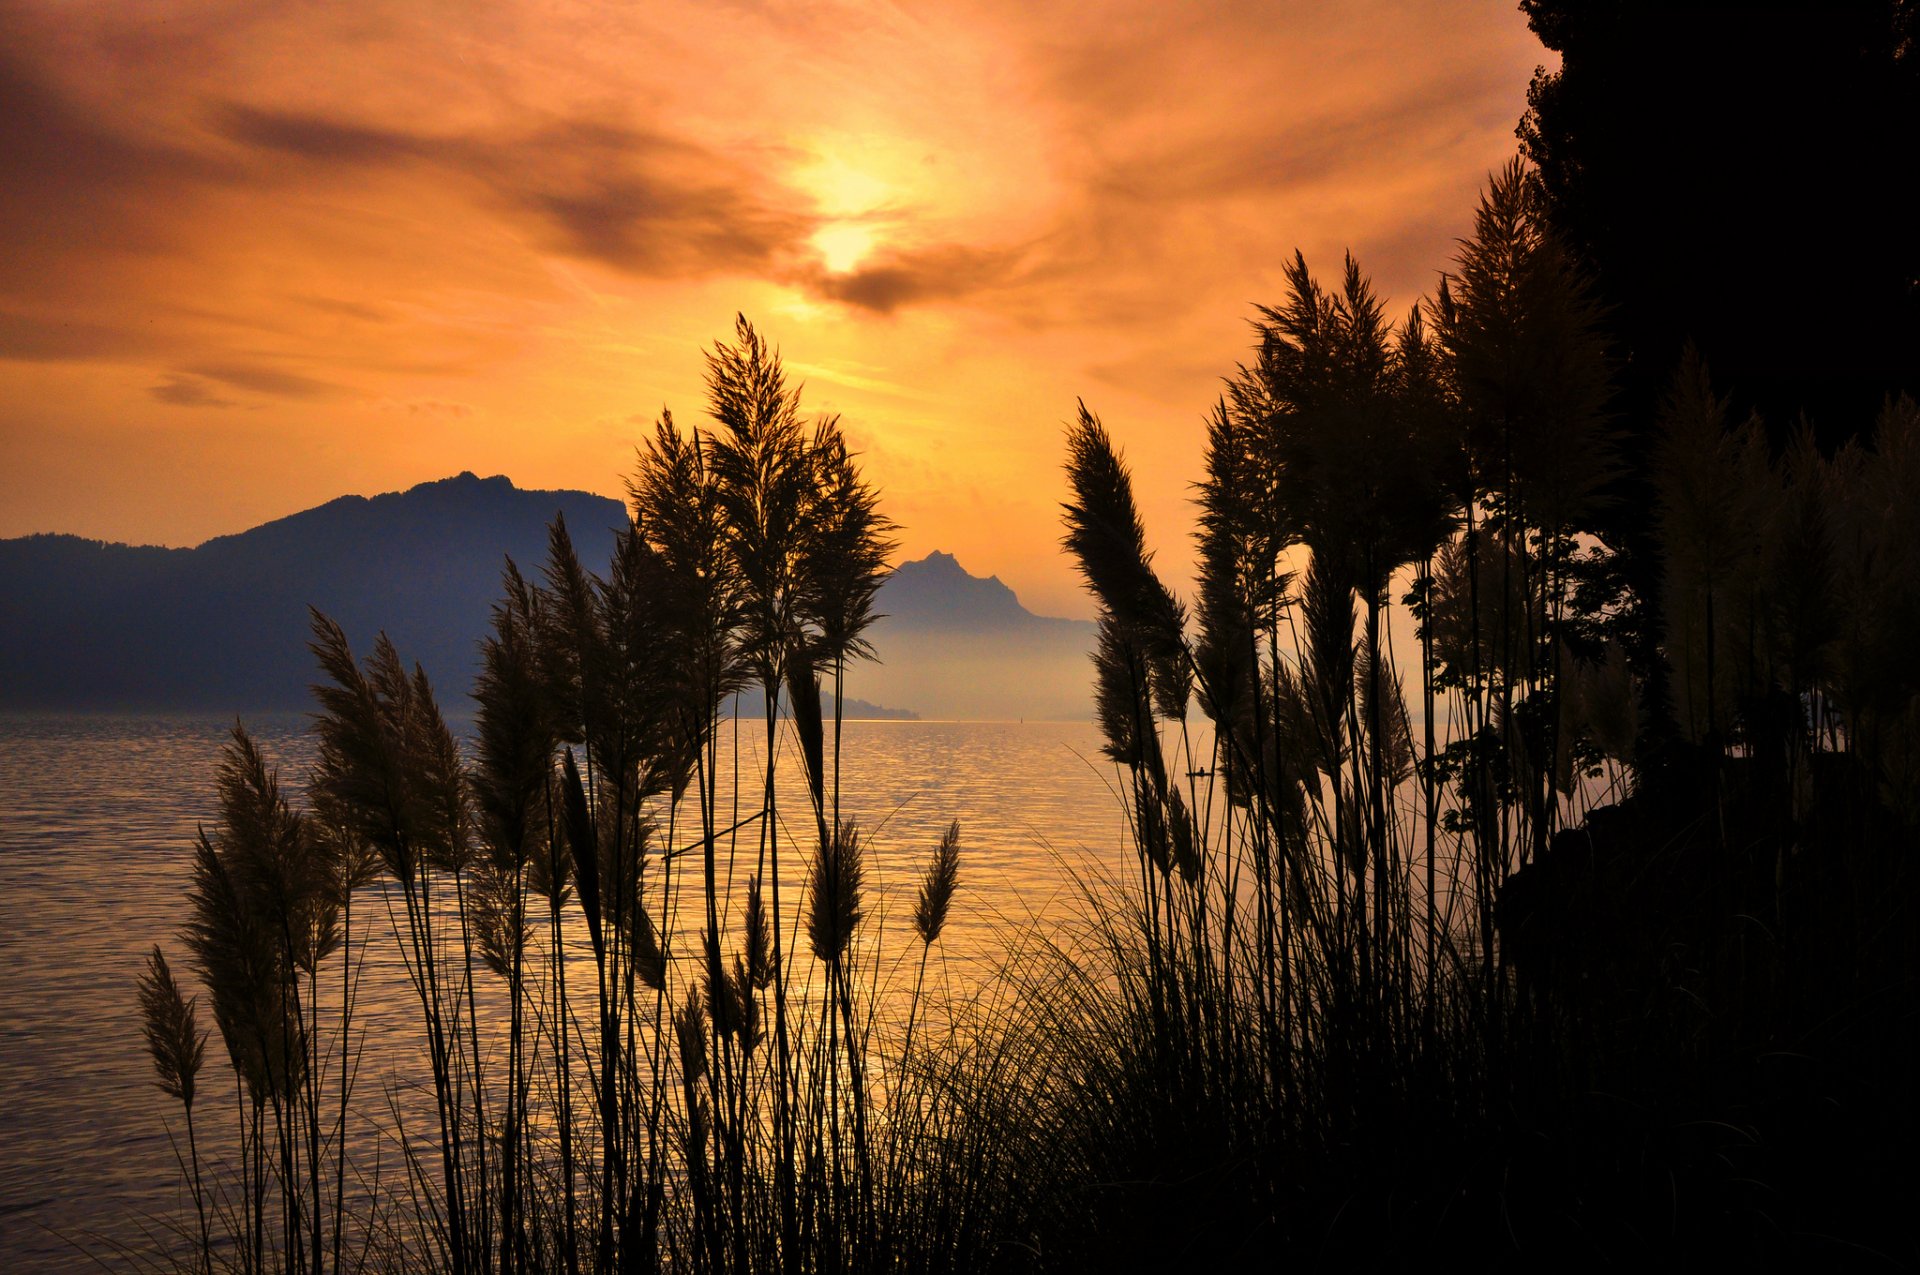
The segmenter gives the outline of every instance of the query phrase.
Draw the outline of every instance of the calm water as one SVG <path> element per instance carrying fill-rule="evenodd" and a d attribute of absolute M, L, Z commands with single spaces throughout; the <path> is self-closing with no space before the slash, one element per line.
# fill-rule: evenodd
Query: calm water
<path fill-rule="evenodd" d="M 187 1206 L 166 1122 L 178 1106 L 157 1091 L 140 1036 L 133 988 L 146 953 L 159 941 L 183 978 L 190 964 L 176 933 L 183 919 L 194 826 L 216 816 L 214 772 L 230 722 L 215 718 L 0 717 L 0 1271 L 30 1273 L 71 1270 L 97 1258 L 122 1268 L 149 1231 Z M 882 986 L 911 978 L 909 913 L 920 867 L 950 819 L 961 820 L 964 851 L 962 889 L 936 961 L 944 982 L 960 991 L 978 982 L 1022 925 L 1049 930 L 1072 913 L 1080 880 L 1122 866 L 1125 822 L 1092 727 L 1073 724 L 889 723 L 848 723 L 843 752 L 843 809 L 868 831 L 874 894 L 865 935 Z M 409 1054 L 409 997 L 382 914 L 371 932 L 361 1004 L 369 1041 L 361 1092 L 370 1106 L 421 1068 Z M 295 788 L 312 755 L 303 717 L 249 719 L 249 728 Z M 210 1040 L 196 1120 L 203 1120 L 202 1145 L 216 1137 L 230 1087 L 217 1035 Z M 756 766 L 762 729 L 756 722 L 737 737 L 743 772 Z M 786 775 L 783 800 L 795 813 L 803 809 L 797 777 Z M 786 907 L 800 899 L 798 874 L 782 866 Z M 751 846 L 741 849 L 739 881 L 751 870 Z"/>

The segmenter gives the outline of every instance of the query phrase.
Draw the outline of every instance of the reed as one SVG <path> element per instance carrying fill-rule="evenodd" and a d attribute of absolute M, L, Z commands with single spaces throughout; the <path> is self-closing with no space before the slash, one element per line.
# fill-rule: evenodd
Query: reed
<path fill-rule="evenodd" d="M 195 999 L 188 999 L 180 990 L 158 945 L 154 946 L 138 985 L 143 1034 L 156 1071 L 156 1083 L 163 1093 L 181 1102 L 188 1136 L 190 1181 L 198 1226 L 201 1268 L 211 1274 L 212 1250 L 193 1114 L 197 1078 L 204 1061 L 205 1034 L 198 1028 Z"/>
<path fill-rule="evenodd" d="M 709 356 L 715 433 L 681 433 L 667 416 L 639 456 L 631 524 L 616 537 L 606 576 L 589 573 L 562 522 L 535 577 L 508 563 L 481 661 L 471 746 L 458 745 L 426 680 L 384 636 L 362 657 L 334 621 L 314 615 L 318 759 L 302 808 L 242 731 L 221 768 L 222 820 L 201 839 L 188 935 L 243 1097 L 236 1258 L 246 1271 L 341 1269 L 376 1248 L 394 1265 L 455 1271 L 877 1269 L 908 1234 L 883 1212 L 916 1197 L 916 1175 L 882 1175 L 892 1129 L 927 1131 L 937 1099 L 927 1088 L 874 1081 L 935 1062 L 921 1043 L 874 1030 L 881 993 L 858 938 L 867 919 L 864 834 L 840 815 L 840 709 L 849 665 L 864 657 L 891 529 L 834 419 L 803 425 L 777 356 L 746 322 Z M 425 1130 L 389 1095 L 406 1172 L 398 1194 L 354 1204 L 359 1167 L 345 1133 L 354 1078 L 354 962 L 376 941 L 391 942 L 411 985 L 432 1106 Z M 782 814 L 773 802 L 783 720 L 791 725 L 816 830 L 799 907 L 782 907 Z M 190 1096 L 191 1007 L 169 976 L 150 971 L 142 997 L 163 1082 Z M 728 774 L 720 739 L 728 698 L 750 680 L 766 695 L 767 747 L 760 772 Z M 922 970 L 957 890 L 958 842 L 942 850 L 922 908 Z M 369 901 L 390 919 L 384 937 L 351 926 Z M 340 992 L 337 1007 L 321 1005 L 322 973 Z M 505 1004 L 497 1025 L 483 1009 L 496 994 Z M 200 1266 L 211 1267 L 216 1246 L 203 1235 Z"/>
<path fill-rule="evenodd" d="M 1193 638 L 1154 570 L 1120 450 L 1084 402 L 1066 433 L 1066 538 L 1102 616 L 1092 676 L 1105 754 L 1121 774 L 1135 842 L 1128 880 L 1089 895 L 1089 933 L 1040 961 L 1020 1029 L 1072 1066 L 1045 1068 L 1022 1098 L 1046 1191 L 1026 1220 L 1064 1267 L 1237 1265 L 1255 1252 L 1385 1265 L 1452 1250 L 1671 1252 L 1692 1244 L 1746 1246 L 1833 1206 L 1754 1187 L 1803 1179 L 1743 1107 L 1784 1024 L 1813 1021 L 1760 990 L 1839 988 L 1856 958 L 1909 985 L 1913 945 L 1862 948 L 1842 915 L 1898 916 L 1838 883 L 1902 880 L 1893 780 L 1850 822 L 1833 802 L 1884 737 L 1870 701 L 1920 703 L 1835 651 L 1866 650 L 1920 573 L 1877 570 L 1872 542 L 1902 564 L 1914 410 L 1890 403 L 1874 453 L 1768 455 L 1758 425 L 1734 428 L 1697 358 L 1680 369 L 1653 475 L 1666 595 L 1633 595 L 1603 534 L 1616 455 L 1592 293 L 1540 215 L 1530 175 L 1516 166 L 1496 175 L 1440 299 L 1390 328 L 1351 258 L 1338 288 L 1323 289 L 1296 255 L 1283 304 L 1259 310 L 1256 348 L 1208 422 Z M 1851 640 L 1817 608 L 1850 552 L 1859 572 Z M 1675 699 L 1659 707 L 1661 676 L 1630 655 L 1660 606 Z M 1182 691 L 1189 684 L 1211 728 L 1183 791 L 1167 758 L 1196 751 Z M 1738 1182 L 1680 1162 L 1705 1140 L 1723 1164 L 1766 1165 Z M 1418 639 L 1417 698 L 1389 637 L 1399 615 Z M 1649 1206 L 1660 1175 L 1714 1198 Z M 1658 1096 L 1629 1114 L 1595 1105 L 1600 1092 Z M 1830 529 L 1847 516 L 1882 529 L 1838 547 Z M 1878 1076 L 1907 1032 L 1882 1019 Z M 1717 1119 L 1718 1141 L 1662 1123 Z M 1904 1092 L 1876 1081 L 1877 1101 L 1905 1112 Z M 1882 691 L 1850 690 L 1846 666 Z M 1817 492 L 1849 493 L 1851 516 Z"/>
<path fill-rule="evenodd" d="M 1192 604 L 1160 578 L 1121 448 L 1084 402 L 1067 429 L 1064 539 L 1099 612 L 1093 705 L 1131 841 L 1068 931 L 1000 933 L 1001 968 L 965 1003 L 925 996 L 963 884 L 961 826 L 951 823 L 925 861 L 904 956 L 887 957 L 872 891 L 876 836 L 844 814 L 840 760 L 845 678 L 863 656 L 893 532 L 834 419 L 804 420 L 777 353 L 745 319 L 708 353 L 710 430 L 659 422 L 630 480 L 631 515 L 596 576 L 558 522 L 539 573 L 507 564 L 463 748 L 425 680 L 384 637 L 359 656 L 337 624 L 315 615 L 319 760 L 302 803 L 242 729 L 222 757 L 219 820 L 197 838 L 187 942 L 235 1083 L 237 1144 L 203 1183 L 193 1112 L 203 1060 L 195 1007 L 156 949 L 139 993 L 160 1087 L 185 1107 L 201 1270 L 821 1272 L 1224 1268 L 1285 1257 L 1379 1265 L 1501 1249 L 1646 1257 L 1769 1227 L 1803 1241 L 1839 1214 L 1752 1185 L 1807 1181 L 1790 1150 L 1832 1151 L 1807 1113 L 1841 1093 L 1869 1092 L 1901 1130 L 1915 1120 L 1901 1059 L 1920 950 L 1908 914 L 1920 813 L 1920 689 L 1906 647 L 1920 616 L 1920 408 L 1889 402 L 1873 449 L 1766 453 L 1757 425 L 1732 429 L 1704 363 L 1688 362 L 1669 401 L 1651 506 L 1667 577 L 1658 596 L 1639 597 L 1604 533 L 1618 457 L 1595 304 L 1521 167 L 1495 175 L 1440 295 L 1394 322 L 1353 259 L 1324 287 L 1297 253 L 1206 424 Z M 427 1122 L 388 1096 L 405 1179 L 384 1182 L 346 1133 L 355 1080 L 355 961 L 390 941 L 411 983 Z M 760 757 L 744 766 L 730 703 L 746 687 L 763 695 Z M 776 802 L 782 763 L 804 777 L 803 810 Z M 1893 1008 L 1833 995 L 1865 978 Z"/>

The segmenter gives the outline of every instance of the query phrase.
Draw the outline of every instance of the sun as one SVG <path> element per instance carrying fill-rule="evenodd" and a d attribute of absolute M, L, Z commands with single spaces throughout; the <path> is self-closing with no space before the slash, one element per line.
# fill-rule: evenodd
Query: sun
<path fill-rule="evenodd" d="M 898 195 L 892 184 L 875 175 L 871 168 L 850 162 L 840 150 L 816 149 L 813 160 L 796 174 L 800 187 L 811 195 L 823 222 L 810 239 L 826 271 L 839 274 L 853 270 L 878 247 L 881 231 L 875 215 Z"/>
<path fill-rule="evenodd" d="M 824 226 L 811 236 L 811 243 L 818 252 L 822 263 L 829 272 L 838 274 L 852 271 L 875 247 L 877 237 L 873 227 L 853 221 L 835 221 Z"/>
<path fill-rule="evenodd" d="M 826 216 L 840 218 L 865 214 L 886 203 L 894 192 L 889 183 L 873 175 L 870 169 L 851 163 L 836 151 L 821 151 L 800 174 L 801 183 L 815 199 L 819 211 Z"/>

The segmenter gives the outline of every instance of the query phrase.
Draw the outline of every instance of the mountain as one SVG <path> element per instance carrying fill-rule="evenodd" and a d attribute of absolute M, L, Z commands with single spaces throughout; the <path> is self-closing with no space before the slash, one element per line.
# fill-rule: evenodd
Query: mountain
<path fill-rule="evenodd" d="M 521 491 L 503 477 L 484 479 L 466 473 L 396 494 L 345 498 L 189 549 L 153 549 L 49 535 L 0 542 L 0 707 L 15 709 L 196 709 L 243 711 L 312 707 L 307 688 L 316 674 L 307 646 L 309 605 L 335 618 L 359 651 L 384 629 L 407 658 L 425 666 L 446 709 L 462 712 L 507 555 L 530 570 L 545 559 L 548 523 L 562 514 L 584 557 L 625 518 L 620 503 L 588 493 Z"/>
<path fill-rule="evenodd" d="M 937 551 L 922 559 L 899 565 L 880 591 L 875 607 L 883 616 L 868 633 L 880 662 L 858 668 L 858 683 L 864 691 L 893 702 L 911 702 L 923 716 L 932 718 L 1086 720 L 1092 712 L 1092 672 L 1089 657 L 1098 635 L 1092 622 L 1039 616 L 1029 612 L 999 578 L 971 576 L 952 555 Z"/>
<path fill-rule="evenodd" d="M 463 474 L 396 494 L 345 498 L 189 549 L 134 547 L 53 534 L 0 541 L 0 710 L 188 710 L 247 712 L 310 708 L 309 606 L 333 616 L 361 652 L 384 630 L 407 659 L 424 665 L 446 710 L 463 713 L 507 557 L 532 577 L 546 559 L 548 524 L 563 515 L 584 563 L 599 566 L 627 515 L 619 502 L 579 491 L 520 491 L 507 478 Z M 949 718 L 1086 717 L 1093 625 L 1031 615 L 998 578 L 970 576 L 950 554 L 936 553 L 898 567 L 876 599 L 883 617 L 868 633 L 881 658 L 849 669 L 848 716 L 902 718 L 917 714 L 873 703 L 912 704 L 922 714 Z M 760 713 L 757 694 L 739 704 L 743 716 Z"/>
<path fill-rule="evenodd" d="M 548 525 L 562 515 L 584 563 L 598 565 L 627 516 L 620 502 L 578 491 L 521 491 L 505 478 L 462 475 L 371 498 L 351 496 L 189 549 L 125 546 L 58 534 L 0 540 L 0 710 L 263 711 L 312 708 L 308 687 L 317 675 L 308 647 L 310 605 L 337 620 L 359 652 L 384 630 L 407 660 L 423 664 L 446 711 L 464 713 L 507 557 L 533 576 L 547 557 Z M 851 716 L 912 716 L 856 700 L 846 709 Z"/>
<path fill-rule="evenodd" d="M 1039 616 L 1027 611 L 1010 588 L 996 576 L 978 577 L 969 574 L 950 553 L 935 550 L 924 558 L 899 565 L 883 587 L 878 604 L 892 630 L 1024 634 L 1074 634 L 1078 637 L 1095 635 L 1095 627 L 1090 622 Z"/>

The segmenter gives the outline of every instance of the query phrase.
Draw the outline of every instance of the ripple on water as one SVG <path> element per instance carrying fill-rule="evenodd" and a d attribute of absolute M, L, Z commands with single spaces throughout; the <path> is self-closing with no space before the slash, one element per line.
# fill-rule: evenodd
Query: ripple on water
<path fill-rule="evenodd" d="M 217 816 L 214 774 L 231 719 L 211 717 L 0 716 L 0 1220 L 0 1269 L 22 1275 L 71 1269 L 78 1243 L 91 1254 L 140 1243 L 189 1203 L 175 1166 L 171 1101 L 155 1090 L 136 1019 L 134 985 L 148 950 L 159 941 L 184 977 L 188 957 L 175 936 L 185 916 L 193 831 Z M 908 918 L 922 863 L 951 819 L 962 821 L 963 888 L 936 959 L 950 985 L 977 978 L 1005 953 L 1010 927 L 1059 919 L 1092 868 L 1119 868 L 1125 821 L 1091 727 L 1075 724 L 852 722 L 845 727 L 842 813 L 860 820 L 870 847 L 874 896 L 865 938 L 879 945 L 882 986 L 900 984 L 910 949 Z M 385 932 L 374 935 L 361 1008 L 369 1040 L 362 1092 L 377 1094 L 389 1081 L 411 1090 L 411 994 Z M 314 755 L 303 714 L 250 718 L 250 731 L 295 787 Z M 206 1154 L 233 1104 L 213 1040 L 196 1113 Z M 723 743 L 750 773 L 765 739 L 758 722 Z M 787 907 L 799 900 L 801 853 L 787 850 L 780 871 Z M 736 846 L 732 877 L 742 894 L 756 848 L 746 841 Z M 781 806 L 798 812 L 805 799 L 798 774 L 783 773 Z"/>

